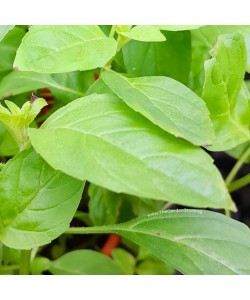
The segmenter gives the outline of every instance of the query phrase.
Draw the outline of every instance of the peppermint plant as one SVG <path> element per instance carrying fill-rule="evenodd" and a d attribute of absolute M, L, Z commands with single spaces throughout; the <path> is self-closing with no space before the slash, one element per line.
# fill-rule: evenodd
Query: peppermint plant
<path fill-rule="evenodd" d="M 249 175 L 235 179 L 241 167 L 250 162 L 250 86 L 246 75 L 250 70 L 250 26 L 146 25 L 120 25 L 106 26 L 83 25 L 79 26 L 0 26 L 0 171 L 0 274 L 128 274 L 246 274 L 250 274 L 250 229 L 245 225 L 231 217 L 238 210 L 231 193 L 250 183 Z M 235 165 L 226 178 L 213 163 L 213 152 L 223 152 L 235 158 Z"/>

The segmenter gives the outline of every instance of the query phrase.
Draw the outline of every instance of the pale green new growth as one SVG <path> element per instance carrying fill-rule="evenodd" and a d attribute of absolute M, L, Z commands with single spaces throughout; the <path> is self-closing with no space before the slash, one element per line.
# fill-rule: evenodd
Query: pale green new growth
<path fill-rule="evenodd" d="M 43 98 L 38 98 L 32 103 L 28 101 L 24 103 L 21 109 L 14 103 L 5 99 L 5 103 L 8 108 L 6 108 L 0 104 L 0 120 L 5 126 L 9 132 L 15 139 L 19 147 L 20 151 L 21 151 L 27 148 L 29 144 L 29 139 L 27 133 L 27 129 L 39 113 L 43 107 L 47 105 L 47 103 Z"/>

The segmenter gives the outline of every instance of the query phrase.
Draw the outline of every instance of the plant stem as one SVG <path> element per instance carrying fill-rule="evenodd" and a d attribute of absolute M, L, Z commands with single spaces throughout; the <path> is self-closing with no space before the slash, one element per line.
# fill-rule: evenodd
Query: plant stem
<path fill-rule="evenodd" d="M 109 230 L 113 227 L 112 226 L 108 226 L 102 225 L 104 226 L 87 227 L 72 227 L 68 229 L 65 233 L 68 234 L 96 234 L 101 233 L 106 234 L 104 233 L 108 233 L 112 232 Z"/>
<path fill-rule="evenodd" d="M 232 192 L 241 188 L 245 186 L 250 183 L 250 174 L 248 174 L 243 177 L 229 184 L 228 188 L 229 192 Z"/>
<path fill-rule="evenodd" d="M 167 202 L 163 205 L 162 210 L 166 210 L 170 208 L 173 204 L 174 203 L 168 202 Z"/>
<path fill-rule="evenodd" d="M 116 30 L 115 31 L 115 26 L 114 24 L 111 28 L 109 35 L 110 38 L 114 37 Z"/>
<path fill-rule="evenodd" d="M 244 163 L 250 154 L 250 146 L 249 149 L 248 147 L 244 153 L 243 151 L 243 153 L 230 172 L 225 180 L 225 183 L 228 188 L 229 188 L 229 186 L 233 180 Z M 229 209 L 225 209 L 225 215 L 230 217 L 230 211 Z"/>
<path fill-rule="evenodd" d="M 21 250 L 20 265 L 19 274 L 22 275 L 29 275 L 30 271 L 30 266 L 31 254 L 31 250 Z"/>
<path fill-rule="evenodd" d="M 250 146 L 242 155 L 232 169 L 227 177 L 225 181 L 226 186 L 228 187 L 230 183 L 231 183 L 238 172 L 239 170 L 242 166 L 248 157 L 249 155 L 250 157 Z"/>

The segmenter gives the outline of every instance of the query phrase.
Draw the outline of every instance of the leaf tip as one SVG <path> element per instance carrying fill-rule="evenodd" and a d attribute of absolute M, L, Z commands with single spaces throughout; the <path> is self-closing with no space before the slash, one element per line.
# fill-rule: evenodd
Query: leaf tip
<path fill-rule="evenodd" d="M 39 98 L 34 94 L 36 93 L 32 92 L 31 97 L 29 102 L 32 103 L 34 103 L 35 100 Z"/>

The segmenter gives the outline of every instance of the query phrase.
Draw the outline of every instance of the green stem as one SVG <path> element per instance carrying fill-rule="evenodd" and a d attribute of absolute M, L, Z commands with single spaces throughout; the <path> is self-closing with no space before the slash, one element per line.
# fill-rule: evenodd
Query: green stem
<path fill-rule="evenodd" d="M 112 231 L 112 226 L 108 226 L 102 225 L 104 226 L 87 227 L 72 227 L 68 229 L 65 233 L 68 234 L 96 234 L 100 233 L 104 234 L 109 233 Z"/>
<path fill-rule="evenodd" d="M 249 184 L 250 182 L 250 174 L 248 174 L 243 177 L 229 184 L 228 188 L 229 192 L 232 192 L 241 188 Z"/>
<path fill-rule="evenodd" d="M 116 31 L 115 26 L 116 25 L 113 25 L 110 31 L 109 36 L 110 38 L 114 37 Z"/>
<path fill-rule="evenodd" d="M 161 210 L 166 210 L 170 208 L 170 207 L 174 204 L 170 202 L 166 202 L 163 206 Z"/>
<path fill-rule="evenodd" d="M 30 266 L 31 254 L 31 250 L 21 250 L 20 265 L 19 274 L 22 275 L 29 275 L 30 271 Z"/>
<path fill-rule="evenodd" d="M 229 186 L 233 180 L 244 163 L 249 156 L 250 154 L 250 146 L 241 156 L 232 169 L 225 180 L 225 183 L 228 188 L 229 188 Z M 229 209 L 225 209 L 225 215 L 230 217 L 230 211 Z"/>
<path fill-rule="evenodd" d="M 229 185 L 233 180 L 237 174 L 239 170 L 242 166 L 250 154 L 250 146 L 242 155 L 234 166 L 231 171 L 227 177 L 225 181 L 226 186 L 228 187 Z"/>
<path fill-rule="evenodd" d="M 117 45 L 116 54 L 120 51 L 123 46 L 131 40 L 128 38 L 122 37 L 122 36 L 118 34 L 117 41 Z M 103 70 L 107 70 L 111 68 L 112 63 L 115 57 L 115 54 L 101 69 L 100 73 L 102 73 Z M 110 38 L 114 37 L 116 30 L 115 26 L 112 26 L 109 36 Z"/>

